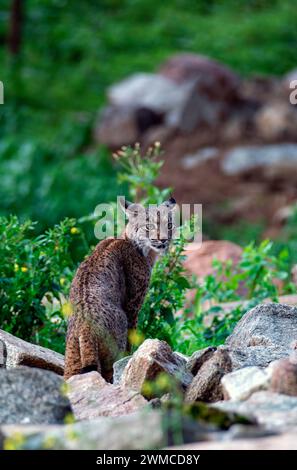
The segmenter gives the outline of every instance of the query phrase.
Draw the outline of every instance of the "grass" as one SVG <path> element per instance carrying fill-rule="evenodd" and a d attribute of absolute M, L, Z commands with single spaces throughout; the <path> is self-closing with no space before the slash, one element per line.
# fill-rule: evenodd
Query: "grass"
<path fill-rule="evenodd" d="M 26 7 L 25 28 L 22 51 L 18 72 L 21 89 L 14 89 L 12 66 L 4 48 L 0 49 L 0 57 L 2 65 L 1 78 L 6 85 L 7 101 L 17 100 L 18 109 L 26 115 L 29 111 L 34 122 L 22 122 L 22 131 L 31 133 L 33 123 L 36 132 L 47 141 L 57 137 L 66 121 L 81 118 L 80 112 L 93 115 L 104 104 L 106 87 L 116 81 L 138 71 L 154 71 L 169 55 L 182 51 L 205 54 L 228 65 L 241 75 L 260 74 L 271 74 L 280 75 L 294 67 L 297 39 L 296 21 L 297 13 L 294 0 L 275 1 L 237 1 L 213 2 L 186 0 L 164 0 L 160 2 L 148 0 L 113 0 L 74 2 L 58 0 L 27 0 Z M 3 11 L 0 17 L 0 35 L 5 37 L 8 12 Z"/>

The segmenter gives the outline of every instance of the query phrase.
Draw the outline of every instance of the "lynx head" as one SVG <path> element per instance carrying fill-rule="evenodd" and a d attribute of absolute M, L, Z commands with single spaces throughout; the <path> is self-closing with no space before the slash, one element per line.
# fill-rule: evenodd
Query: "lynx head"
<path fill-rule="evenodd" d="M 146 257 L 151 249 L 158 253 L 163 253 L 168 249 L 170 242 L 174 236 L 176 228 L 174 221 L 174 216 L 173 212 L 177 202 L 172 198 L 169 199 L 158 206 L 156 205 L 150 205 L 149 207 L 145 207 L 140 204 L 130 202 L 126 200 L 122 200 L 121 203 L 128 217 L 128 221 L 125 232 L 127 238 L 133 241 Z"/>

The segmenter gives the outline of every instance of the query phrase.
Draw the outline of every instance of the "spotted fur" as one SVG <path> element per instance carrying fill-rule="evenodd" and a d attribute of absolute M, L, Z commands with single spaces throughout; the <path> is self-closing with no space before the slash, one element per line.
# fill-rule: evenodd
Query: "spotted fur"
<path fill-rule="evenodd" d="M 125 203 L 125 209 L 129 219 L 122 239 L 109 238 L 99 243 L 92 254 L 80 265 L 72 283 L 70 294 L 70 299 L 73 309 L 73 313 L 69 321 L 67 334 L 64 377 L 67 379 L 74 375 L 96 370 L 108 381 L 112 381 L 112 368 L 115 361 L 131 348 L 128 342 L 128 330 L 136 328 L 138 314 L 149 286 L 151 271 L 157 255 L 167 249 L 174 232 L 172 213 L 175 201 L 171 199 L 158 207 L 144 208 L 138 204 Z"/>

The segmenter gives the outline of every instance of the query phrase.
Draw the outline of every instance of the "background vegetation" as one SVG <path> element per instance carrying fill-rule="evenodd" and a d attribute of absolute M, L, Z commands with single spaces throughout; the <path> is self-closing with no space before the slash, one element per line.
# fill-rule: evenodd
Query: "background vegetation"
<path fill-rule="evenodd" d="M 182 51 L 201 53 L 224 62 L 244 77 L 253 74 L 283 75 L 295 64 L 297 40 L 297 10 L 295 0 L 227 0 L 223 2 L 210 0 L 72 0 L 28 0 L 23 3 L 20 42 L 17 48 L 12 44 L 10 18 L 13 1 L 0 1 L 0 79 L 5 85 L 5 103 L 0 108 L 0 327 L 27 339 L 63 352 L 66 320 L 69 310 L 66 296 L 76 265 L 96 242 L 93 235 L 93 210 L 98 203 L 114 200 L 116 195 L 126 193 L 153 202 L 166 196 L 168 190 L 161 191 L 153 185 L 160 167 L 149 159 L 138 162 L 134 169 L 121 167 L 121 161 L 113 162 L 106 148 L 93 145 L 92 132 L 108 86 L 134 72 L 155 70 L 171 54 Z M 240 273 L 231 266 L 217 265 L 217 274 L 206 279 L 202 286 L 186 280 L 181 266 L 183 241 L 172 248 L 173 252 L 157 265 L 153 275 L 152 286 L 141 314 L 140 337 L 157 336 L 167 339 L 174 348 L 188 353 L 207 344 L 219 344 L 231 330 L 246 308 L 268 296 L 276 300 L 278 294 L 273 279 L 283 279 L 283 292 L 291 292 L 290 265 L 297 257 L 295 229 L 297 218 L 294 214 L 278 244 L 248 245 L 244 252 Z M 251 227 L 245 238 L 242 228 L 229 230 L 225 227 L 211 228 L 217 234 L 243 244 L 258 237 L 260 227 Z M 238 283 L 245 284 L 247 304 L 231 311 L 223 323 L 220 318 L 218 302 L 238 300 Z M 183 307 L 188 287 L 196 288 L 195 303 L 191 310 L 176 316 L 175 312 Z M 207 300 L 213 301 L 207 313 L 217 317 L 211 328 L 206 328 L 203 322 L 202 307 Z"/>
<path fill-rule="evenodd" d="M 9 45 L 10 14 L 14 1 L 2 1 L 0 9 L 0 78 L 5 84 L 5 105 L 0 107 L 0 213 L 4 215 L 12 213 L 38 221 L 37 230 L 41 231 L 65 217 L 79 217 L 91 213 L 98 202 L 108 201 L 118 193 L 114 169 L 104 147 L 94 148 L 92 141 L 92 130 L 98 111 L 105 101 L 106 87 L 134 72 L 155 70 L 171 54 L 181 51 L 202 53 L 226 63 L 243 76 L 251 74 L 282 74 L 291 69 L 296 57 L 297 31 L 297 10 L 294 0 L 227 0 L 223 2 L 210 0 L 88 0 L 28 0 L 23 3 L 22 33 L 18 54 L 12 54 Z"/>

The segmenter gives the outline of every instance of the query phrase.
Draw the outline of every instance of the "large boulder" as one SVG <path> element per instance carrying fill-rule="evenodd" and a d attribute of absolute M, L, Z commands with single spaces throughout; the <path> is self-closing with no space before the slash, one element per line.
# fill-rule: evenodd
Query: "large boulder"
<path fill-rule="evenodd" d="M 150 145 L 155 139 L 154 129 L 161 128 L 162 135 L 167 134 L 166 129 L 188 132 L 193 132 L 198 126 L 211 130 L 235 110 L 234 104 L 238 104 L 239 79 L 232 71 L 220 64 L 206 57 L 189 54 L 182 54 L 172 58 L 161 67 L 159 73 L 137 73 L 111 86 L 107 92 L 109 106 L 102 115 L 95 131 L 96 140 L 113 148 L 126 144 L 133 144 L 137 140 L 143 141 L 146 145 Z"/>
<path fill-rule="evenodd" d="M 20 365 L 36 367 L 53 371 L 60 375 L 63 375 L 64 367 L 64 359 L 63 355 L 49 349 L 29 343 L 2 330 L 0 330 L 0 367 L 12 368 Z"/>
<path fill-rule="evenodd" d="M 155 339 L 147 339 L 134 354 L 124 369 L 121 379 L 121 385 L 123 386 L 146 394 L 143 387 L 146 383 L 155 380 L 160 373 L 166 373 L 173 378 L 184 388 L 188 387 L 193 378 L 192 374 L 186 370 L 186 361 L 180 356 L 173 353 L 170 347 L 166 342 Z"/>
<path fill-rule="evenodd" d="M 254 366 L 265 367 L 269 365 L 272 361 L 283 358 L 289 355 L 296 349 L 297 343 L 297 308 L 286 305 L 270 303 L 271 304 L 261 304 L 246 313 L 238 323 L 233 332 L 226 340 L 226 345 L 232 352 L 233 370 L 245 366 Z"/>
<path fill-rule="evenodd" d="M 68 395 L 74 415 L 77 420 L 84 420 L 95 419 L 101 416 L 119 416 L 132 413 L 143 407 L 147 404 L 146 400 L 139 393 L 122 387 L 118 385 L 114 385 L 107 383 L 99 373 L 94 371 L 86 374 L 73 376 L 67 381 L 68 387 Z"/>
<path fill-rule="evenodd" d="M 210 357 L 210 358 L 203 362 L 201 366 L 197 371 L 196 375 L 193 380 L 186 393 L 185 399 L 187 402 L 202 401 L 210 403 L 218 401 L 223 398 L 223 391 L 221 383 L 221 380 L 224 375 L 232 370 L 232 363 L 228 351 L 221 347 L 216 350 Z"/>
<path fill-rule="evenodd" d="M 62 423 L 65 417 L 71 410 L 68 399 L 62 394 L 63 379 L 56 374 L 50 371 L 29 367 L 21 366 L 8 370 L 4 369 L 0 369 L 0 424 L 12 424 L 16 423 L 37 424 L 49 424 Z"/>
<path fill-rule="evenodd" d="M 296 427 L 297 417 L 297 397 L 293 397 L 268 391 L 258 391 L 252 395 L 247 401 L 235 401 L 227 400 L 216 403 L 212 405 L 215 409 L 219 409 L 228 412 L 236 413 L 249 419 L 256 419 L 258 423 L 267 429 L 277 431 L 287 431 L 289 427 Z"/>

